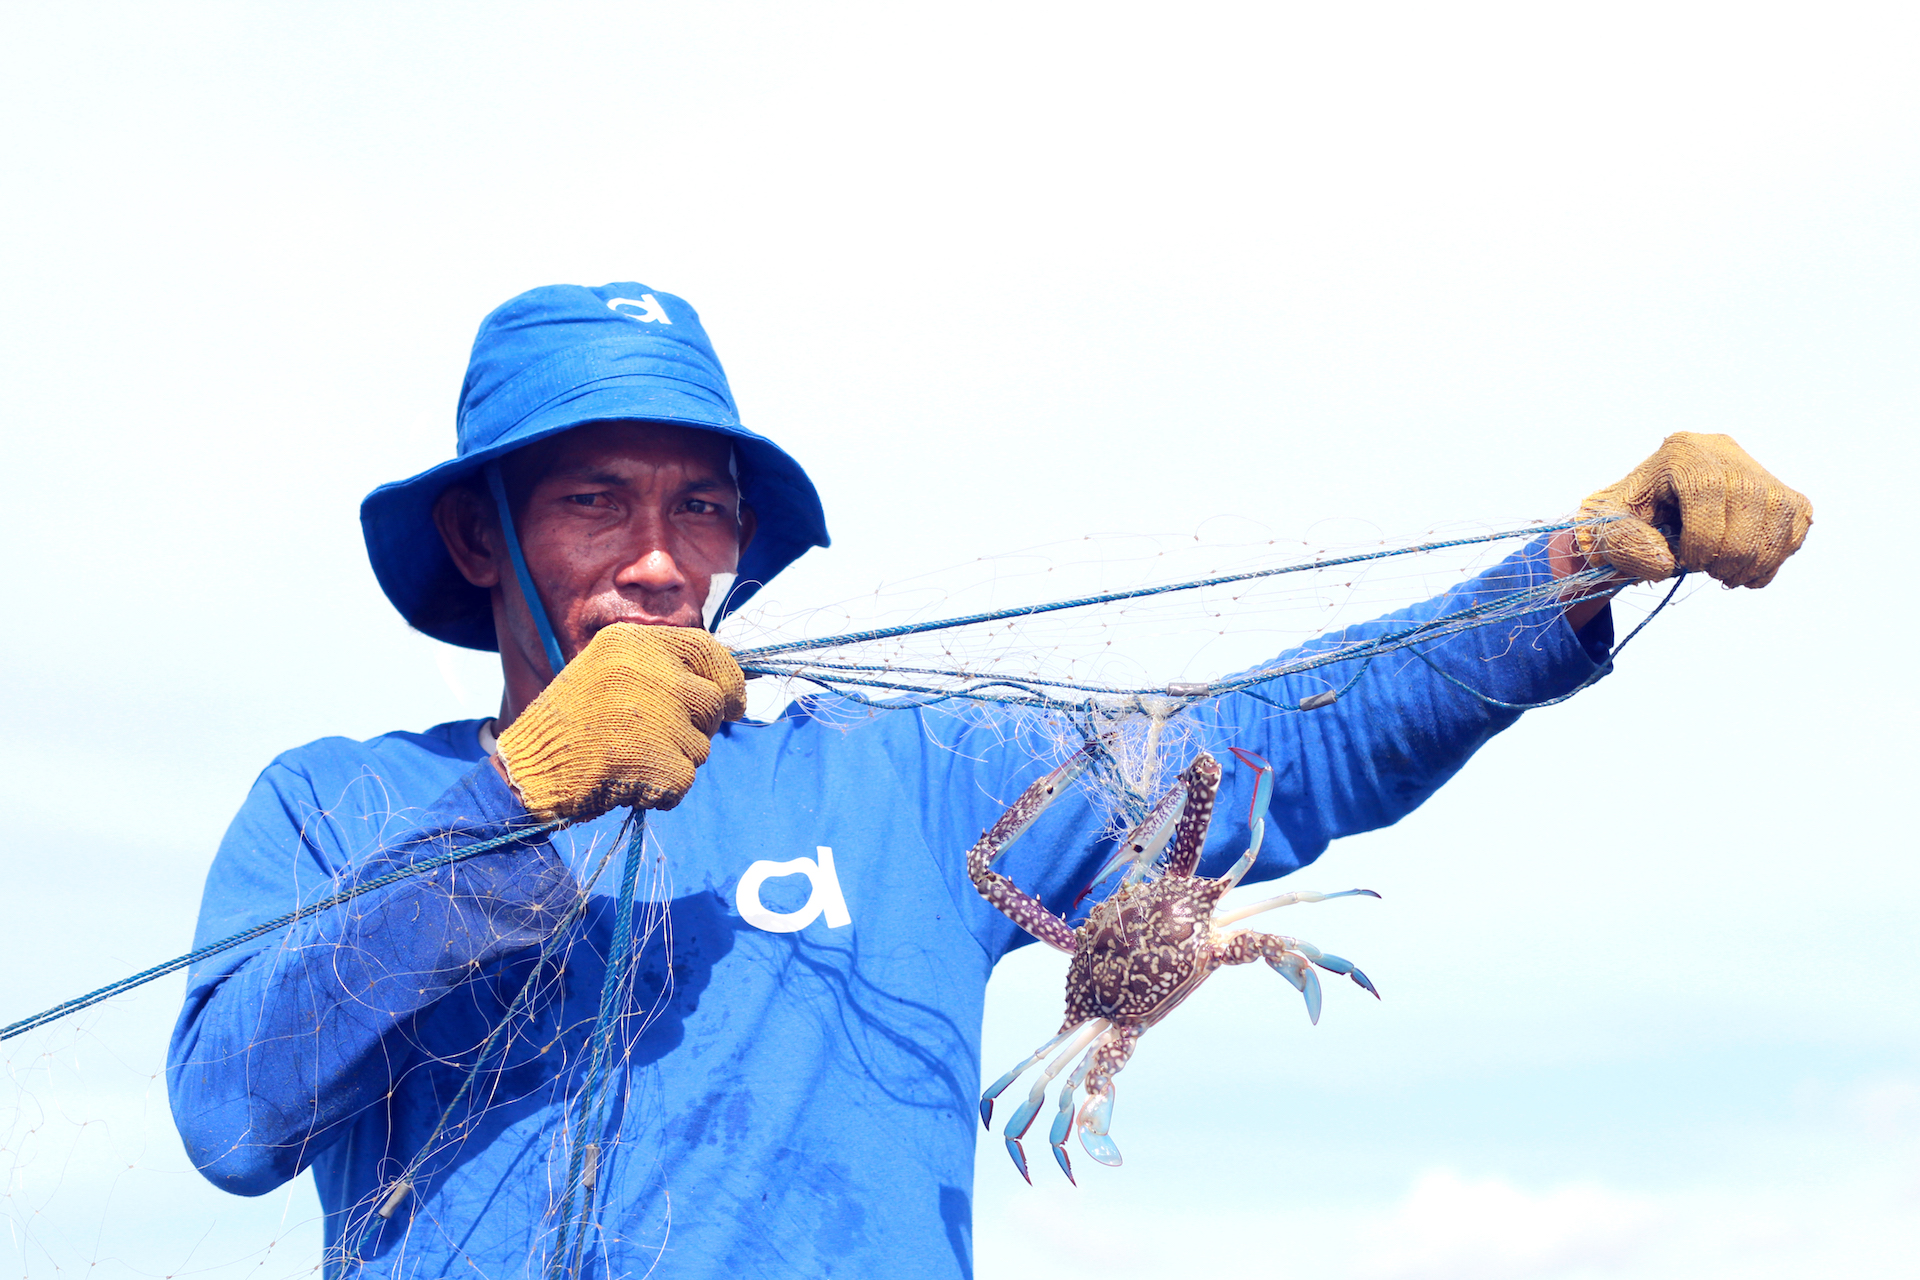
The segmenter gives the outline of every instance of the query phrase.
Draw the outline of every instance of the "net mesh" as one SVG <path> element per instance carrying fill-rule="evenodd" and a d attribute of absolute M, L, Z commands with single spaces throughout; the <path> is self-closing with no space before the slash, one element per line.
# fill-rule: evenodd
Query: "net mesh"
<path fill-rule="evenodd" d="M 1376 662 L 1417 662 L 1419 650 L 1467 628 L 1548 626 L 1570 590 L 1598 587 L 1597 576 L 1507 594 L 1488 606 L 1345 643 L 1339 630 L 1437 595 L 1563 524 L 1451 525 L 1391 540 L 1357 522 L 1323 525 L 1291 539 L 1247 522 L 1220 520 L 1181 536 L 1101 535 L 995 555 L 912 576 L 832 604 L 797 607 L 766 591 L 720 631 L 752 674 L 752 713 L 763 718 L 803 696 L 816 716 L 847 721 L 937 701 L 1048 760 L 1097 742 L 1110 828 L 1129 824 L 1206 737 L 1208 704 L 1230 690 L 1259 691 L 1281 673 L 1303 677 L 1309 698 L 1340 695 Z M 161 1066 L 182 979 L 157 966 L 163 986 L 102 988 L 113 997 L 70 1018 L 13 1024 L 1 1049 L 9 1086 L 0 1120 L 0 1210 L 25 1275 L 70 1271 L 147 1276 L 306 1274 L 321 1266 L 316 1201 L 304 1181 L 254 1201 L 228 1197 L 203 1183 L 172 1130 Z M 589 1022 L 590 1061 L 550 1060 L 535 1073 L 546 1087 L 572 1089 L 568 1126 L 537 1136 L 525 1166 L 539 1174 L 504 1208 L 542 1221 L 522 1272 L 570 1274 L 617 1232 L 661 1246 L 671 1222 L 611 1224 L 581 1212 L 602 1142 L 649 1143 L 665 1123 L 632 1062 L 633 1047 L 671 1001 L 675 978 L 672 870 L 651 846 L 612 839 L 575 862 L 584 884 L 578 912 L 538 955 L 522 957 L 486 976 L 491 1010 L 465 1040 L 420 1039 L 416 1069 L 447 1080 L 445 1112 L 430 1144 L 392 1172 L 382 1194 L 359 1205 L 342 1233 L 348 1262 L 388 1208 L 408 1238 L 470 1239 L 474 1224 L 437 1221 L 430 1207 L 407 1203 L 407 1185 L 458 1161 L 459 1146 L 525 1099 L 515 1074 Z M 561 998 L 570 966 L 608 975 L 593 999 Z M 345 876 L 300 892 L 309 905 L 350 890 Z M 615 902 L 588 892 L 600 878 L 624 885 Z M 1270 704 L 1271 715 L 1310 714 L 1298 699 Z M 312 872 L 289 867 L 289 884 Z"/>

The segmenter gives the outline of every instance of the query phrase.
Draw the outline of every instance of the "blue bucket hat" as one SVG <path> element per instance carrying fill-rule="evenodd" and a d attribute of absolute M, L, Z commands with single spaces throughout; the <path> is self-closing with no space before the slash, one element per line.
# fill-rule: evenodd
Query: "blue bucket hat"
<path fill-rule="evenodd" d="M 674 424 L 715 432 L 733 442 L 743 502 L 758 516 L 757 533 L 739 560 L 738 579 L 718 616 L 725 616 L 809 548 L 830 545 L 821 503 L 808 475 L 785 451 L 742 426 L 724 372 L 694 309 L 681 299 L 630 281 L 593 288 L 557 284 L 522 293 L 485 317 L 476 336 L 457 412 L 457 457 L 408 479 L 384 485 L 370 493 L 361 505 L 361 524 L 373 570 L 387 597 L 412 626 L 437 639 L 471 649 L 497 650 L 488 592 L 467 583 L 455 566 L 431 517 L 435 501 L 451 485 L 483 472 L 499 497 L 499 470 L 487 464 L 525 446 L 591 422 L 634 420 Z M 523 589 L 529 584 L 504 504 L 502 510 Z M 529 589 L 537 621 L 546 633 L 544 612 Z"/>

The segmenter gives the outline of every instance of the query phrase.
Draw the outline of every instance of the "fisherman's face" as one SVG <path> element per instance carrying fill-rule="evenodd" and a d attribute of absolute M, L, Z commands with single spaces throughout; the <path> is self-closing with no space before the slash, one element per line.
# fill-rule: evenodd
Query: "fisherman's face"
<path fill-rule="evenodd" d="M 641 423 L 605 423 L 583 426 L 509 456 L 503 467 L 523 552 L 566 659 L 576 656 L 601 628 L 617 623 L 695 627 L 703 625 L 702 613 L 714 575 L 733 572 L 753 529 L 753 514 L 743 509 L 729 468 L 730 446 L 724 437 L 690 428 Z M 463 562 L 468 578 L 492 589 L 503 652 L 511 644 L 537 672 L 546 670 L 541 643 L 518 589 L 496 525 L 489 519 L 476 531 L 490 553 L 480 582 Z"/>

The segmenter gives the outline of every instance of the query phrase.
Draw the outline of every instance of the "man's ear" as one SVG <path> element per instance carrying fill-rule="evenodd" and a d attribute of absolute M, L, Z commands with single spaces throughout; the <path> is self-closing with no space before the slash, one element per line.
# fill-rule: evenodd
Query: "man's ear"
<path fill-rule="evenodd" d="M 442 492 L 433 507 L 433 519 L 448 552 L 459 572 L 472 586 L 490 590 L 503 580 L 492 512 L 473 489 L 465 485 L 455 485 Z"/>
<path fill-rule="evenodd" d="M 739 510 L 739 550 L 743 555 L 757 530 L 757 516 L 751 508 L 742 503 Z"/>

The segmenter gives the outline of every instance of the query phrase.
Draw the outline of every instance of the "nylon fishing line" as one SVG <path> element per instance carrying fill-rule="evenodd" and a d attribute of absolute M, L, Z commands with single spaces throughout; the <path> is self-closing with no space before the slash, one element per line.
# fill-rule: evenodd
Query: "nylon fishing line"
<path fill-rule="evenodd" d="M 1503 625 L 1518 645 L 1579 601 L 1613 596 L 1621 584 L 1591 568 L 1556 579 L 1536 568 L 1502 570 L 1479 560 L 1503 544 L 1533 543 L 1580 527 L 1564 521 L 1323 549 L 1307 558 L 1274 565 L 1278 538 L 1100 538 L 972 562 L 951 573 L 922 575 L 838 606 L 787 612 L 764 595 L 722 625 L 722 635 L 758 688 L 799 692 L 808 715 L 846 719 L 942 706 L 1002 734 L 1025 737 L 1030 756 L 1053 759 L 1085 747 L 1096 762 L 1085 779 L 1119 827 L 1138 820 L 1173 758 L 1208 732 L 1205 710 L 1221 699 L 1244 695 L 1276 716 L 1311 715 L 1348 697 L 1385 661 L 1425 663 L 1453 687 L 1505 712 L 1556 704 L 1580 689 L 1538 704 L 1511 704 L 1476 688 L 1436 661 L 1452 638 Z M 648 862 L 645 814 L 634 812 L 609 846 L 584 865 L 578 893 L 481 1039 L 463 1052 L 430 1136 L 351 1217 L 327 1266 L 350 1270 L 373 1250 L 404 1248 L 409 1231 L 465 1229 L 411 1217 L 488 1114 L 513 1058 L 547 1053 L 563 1034 L 579 1036 L 579 1055 L 551 1075 L 568 1100 L 565 1130 L 551 1136 L 556 1181 L 529 1268 L 552 1280 L 578 1275 L 609 1228 L 598 1220 L 598 1177 L 615 1146 L 648 1120 L 630 1095 L 633 1077 L 623 1056 L 668 1005 L 673 961 L 665 864 Z M 0 1028 L 0 1041 L 12 1040 L 197 963 L 354 904 L 381 890 L 511 846 L 552 840 L 566 824 L 548 821 L 422 857 Z M 623 860 L 594 1011 L 566 1030 L 558 1020 L 556 979 L 583 938 L 596 887 L 619 849 Z M 1481 573 L 1486 587 L 1432 616 L 1393 621 L 1392 609 Z M 651 954 L 664 966 L 650 1007 L 640 1007 L 637 965 Z M 1356 639 L 1341 631 L 1343 620 L 1385 614 L 1391 624 Z M 1616 654 L 1676 597 L 1684 574 L 1613 650 Z"/>

